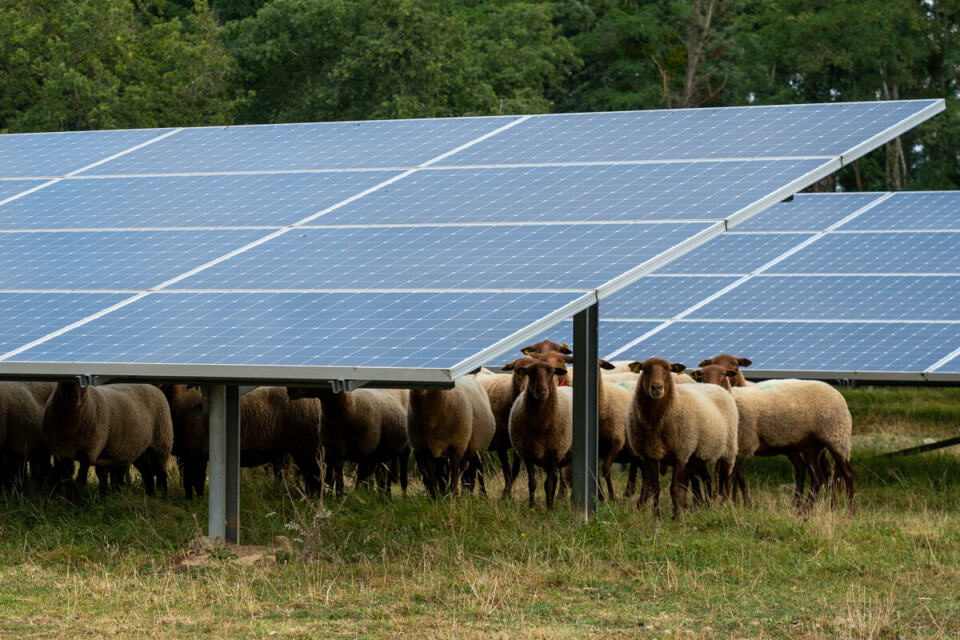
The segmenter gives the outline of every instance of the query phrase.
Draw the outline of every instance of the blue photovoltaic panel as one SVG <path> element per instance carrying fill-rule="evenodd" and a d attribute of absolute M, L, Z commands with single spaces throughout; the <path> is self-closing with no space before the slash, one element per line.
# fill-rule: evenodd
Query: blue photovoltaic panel
<path fill-rule="evenodd" d="M 66 179 L 0 207 L 0 228 L 13 229 L 54 228 L 105 228 L 290 225 L 369 188 L 397 174 L 393 172 L 374 171 L 370 172 L 304 173 L 245 175 L 220 175 L 132 178 Z"/>
<path fill-rule="evenodd" d="M 513 289 L 594 288 L 709 228 L 711 223 L 640 223 L 636 224 L 524 225 L 457 227 L 300 227 L 182 281 L 177 288 L 194 289 L 225 288 L 342 289 L 373 288 L 508 288 Z"/>
<path fill-rule="evenodd" d="M 830 233 L 772 267 L 767 273 L 840 273 L 851 274 L 960 273 L 960 233 L 931 233 L 913 232 L 901 233 L 864 232 L 860 233 Z"/>
<path fill-rule="evenodd" d="M 43 184 L 48 181 L 44 180 L 0 180 L 0 201 L 1 201 Z M 7 214 L 3 213 L 0 220 L 6 220 Z M 0 212 L 5 212 L 7 209 L 0 209 Z"/>
<path fill-rule="evenodd" d="M 895 194 L 869 211 L 867 215 L 862 215 L 843 225 L 839 230 L 868 230 L 872 231 L 893 230 L 960 230 L 960 192 L 902 192 Z"/>
<path fill-rule="evenodd" d="M 750 218 L 742 224 L 737 224 L 734 228 L 737 232 L 754 231 L 810 231 L 819 232 L 824 230 L 865 206 L 881 198 L 884 194 L 874 193 L 837 193 L 835 194 L 797 194 L 792 201 L 777 204 Z"/>
<path fill-rule="evenodd" d="M 960 320 L 960 276 L 799 276 L 793 277 L 759 276 L 753 278 L 692 313 L 688 318 L 732 319 L 921 320 Z M 960 339 L 960 323 L 956 327 Z"/>
<path fill-rule="evenodd" d="M 137 289 L 153 287 L 264 236 L 264 230 L 218 230 L 214 231 L 169 231 L 0 233 L 0 289 Z"/>
<path fill-rule="evenodd" d="M 127 294 L 77 294 L 55 293 L 0 293 L 0 354 L 13 350 L 111 306 L 131 296 Z"/>
<path fill-rule="evenodd" d="M 69 362 L 73 361 L 135 363 L 250 364 L 308 366 L 451 367 L 579 298 L 582 294 L 558 293 L 472 293 L 242 294 L 232 293 L 152 294 L 99 319 L 28 350 L 12 359 L 18 362 Z"/>
<path fill-rule="evenodd" d="M 556 325 L 519 346 L 487 359 L 486 364 L 490 366 L 500 366 L 521 357 L 520 348 L 547 339 L 560 343 L 566 343 L 573 348 L 573 321 L 567 320 Z M 598 330 L 598 353 L 603 357 L 623 344 L 619 341 L 622 337 L 622 333 L 608 330 L 608 325 L 625 325 L 629 323 L 619 323 L 600 320 Z M 638 335 L 655 328 L 661 324 L 660 322 L 635 322 L 630 324 L 633 335 Z"/>
<path fill-rule="evenodd" d="M 677 322 L 618 355 L 616 359 L 642 359 L 655 356 L 695 367 L 701 360 L 723 352 L 752 359 L 752 369 L 798 371 L 832 371 L 921 372 L 957 347 L 958 324 L 895 323 L 739 322 Z M 624 323 L 603 323 L 603 330 L 617 332 L 623 345 L 643 335 L 643 330 L 635 330 Z"/>
<path fill-rule="evenodd" d="M 325 216 L 324 223 L 395 223 L 626 220 L 724 219 L 764 197 L 793 180 L 822 166 L 823 160 L 783 160 L 777 161 L 688 163 L 497 168 L 420 171 Z"/>
<path fill-rule="evenodd" d="M 326 169 L 414 167 L 515 121 L 518 117 L 483 117 L 473 118 L 348 122 L 196 128 L 186 129 L 150 146 L 99 166 L 85 173 L 94 175 L 245 171 L 285 171 Z"/>
<path fill-rule="evenodd" d="M 656 274 L 705 274 L 714 275 L 747 274 L 769 262 L 813 236 L 807 233 L 757 234 L 742 234 L 735 232 L 727 232 L 712 239 L 692 252 L 657 270 Z"/>
<path fill-rule="evenodd" d="M 639 317 L 664 319 L 671 318 L 697 303 L 738 280 L 739 276 L 709 277 L 695 276 L 646 276 L 609 297 L 600 301 L 600 319 L 629 318 Z"/>
<path fill-rule="evenodd" d="M 960 356 L 956 356 L 939 367 L 935 371 L 938 373 L 960 373 Z M 960 343 L 958 343 L 956 348 L 960 348 Z"/>
<path fill-rule="evenodd" d="M 839 155 L 894 126 L 937 101 L 922 100 L 905 102 L 885 102 L 650 111 L 536 116 L 447 160 L 445 164 L 461 165 L 714 158 L 755 158 Z"/>
<path fill-rule="evenodd" d="M 0 177 L 59 176 L 67 174 L 153 139 L 169 131 L 168 129 L 143 129 L 139 130 L 123 130 L 0 135 Z"/>

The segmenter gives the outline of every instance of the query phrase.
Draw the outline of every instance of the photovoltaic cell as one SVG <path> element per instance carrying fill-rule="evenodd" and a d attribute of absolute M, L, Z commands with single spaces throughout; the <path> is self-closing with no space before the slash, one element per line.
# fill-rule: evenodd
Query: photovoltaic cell
<path fill-rule="evenodd" d="M 178 289 L 235 288 L 305 289 L 314 288 L 508 288 L 513 289 L 594 288 L 711 226 L 707 223 L 657 223 L 643 224 L 525 225 L 461 227 L 303 227 L 281 236 L 182 281 Z"/>
<path fill-rule="evenodd" d="M 422 120 L 401 120 L 197 128 L 187 129 L 140 150 L 86 171 L 86 175 L 248 171 L 286 171 L 328 169 L 413 167 L 510 123 L 517 117 L 483 117 Z"/>
<path fill-rule="evenodd" d="M 0 293 L 0 354 L 20 347 L 130 297 L 124 294 L 78 294 L 56 293 Z"/>
<path fill-rule="evenodd" d="M 823 160 L 782 160 L 777 161 L 686 163 L 495 168 L 423 171 L 388 186 L 325 216 L 324 223 L 401 223 L 628 220 L 724 219 L 802 175 L 823 166 Z"/>
<path fill-rule="evenodd" d="M 960 320 L 960 276 L 848 276 L 840 277 L 818 276 L 776 277 L 757 276 L 692 313 L 688 318 L 735 319 L 911 320 Z M 955 326 L 960 340 L 960 323 Z"/>
<path fill-rule="evenodd" d="M 773 231 L 777 232 L 796 231 L 804 231 L 821 232 L 844 218 L 883 196 L 879 193 L 838 193 L 834 194 L 797 194 L 792 201 L 777 204 L 752 217 L 741 224 L 737 224 L 734 228 L 737 232 L 756 231 Z M 867 218 L 874 217 L 872 213 Z"/>
<path fill-rule="evenodd" d="M 77 361 L 128 363 L 257 364 L 303 366 L 451 367 L 578 298 L 580 294 L 544 293 L 432 293 L 283 294 L 201 293 L 187 294 L 157 293 L 145 297 L 106 316 L 16 356 L 15 362 L 68 362 Z"/>
<path fill-rule="evenodd" d="M 902 121 L 925 106 L 935 103 L 926 101 L 773 106 L 536 116 L 515 127 L 458 154 L 446 162 L 457 165 L 713 158 L 756 158 L 839 155 Z"/>
<path fill-rule="evenodd" d="M 903 233 L 859 232 L 846 234 L 828 234 L 769 269 L 769 273 L 802 273 L 811 274 L 824 273 L 863 274 L 960 273 L 960 233 L 933 233 L 911 232 Z"/>
<path fill-rule="evenodd" d="M 13 229 L 54 228 L 104 228 L 290 225 L 369 188 L 397 174 L 396 172 L 375 171 L 301 174 L 218 175 L 135 178 L 67 179 L 18 199 L 0 207 L 0 228 Z"/>
<path fill-rule="evenodd" d="M 870 210 L 869 215 L 860 216 L 842 226 L 841 230 L 885 231 L 890 230 L 960 230 L 960 192 L 901 192 L 894 195 Z"/>
<path fill-rule="evenodd" d="M 168 129 L 143 129 L 139 130 L 122 130 L 0 135 L 0 177 L 61 176 L 153 139 L 169 131 Z"/>
<path fill-rule="evenodd" d="M 44 180 L 0 180 L 0 201 L 1 201 L 43 184 L 48 181 Z M 0 216 L 0 220 L 7 220 L 5 216 Z M 4 209 L 0 209 L 0 211 L 7 211 Z"/>
<path fill-rule="evenodd" d="M 692 367 L 703 359 L 724 352 L 752 359 L 752 369 L 798 371 L 834 371 L 921 372 L 957 346 L 957 324 L 896 323 L 736 322 L 676 322 L 617 356 L 618 359 L 642 359 L 655 356 Z M 644 331 L 616 323 L 603 323 L 603 330 L 618 333 L 621 346 L 642 335 Z"/>
<path fill-rule="evenodd" d="M 814 235 L 807 233 L 743 234 L 736 232 L 727 232 L 712 239 L 694 251 L 657 270 L 656 274 L 704 274 L 715 275 L 748 274 L 801 243 Z"/>
<path fill-rule="evenodd" d="M 264 236 L 263 230 L 219 230 L 215 231 L 175 231 L 0 233 L 0 289 L 136 289 L 152 287 Z"/>
<path fill-rule="evenodd" d="M 641 279 L 600 302 L 600 318 L 633 318 L 637 317 L 666 319 L 676 315 L 739 279 L 737 276 L 696 277 L 690 276 L 646 276 Z"/>

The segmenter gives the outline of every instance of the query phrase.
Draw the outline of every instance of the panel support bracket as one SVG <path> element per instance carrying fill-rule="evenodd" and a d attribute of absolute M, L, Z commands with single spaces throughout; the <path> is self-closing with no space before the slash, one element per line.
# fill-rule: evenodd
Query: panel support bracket
<path fill-rule="evenodd" d="M 240 394 L 238 385 L 213 385 L 205 388 L 205 398 L 209 411 L 209 459 L 210 465 L 208 534 L 210 538 L 235 544 L 239 542 L 239 489 L 240 455 Z"/>

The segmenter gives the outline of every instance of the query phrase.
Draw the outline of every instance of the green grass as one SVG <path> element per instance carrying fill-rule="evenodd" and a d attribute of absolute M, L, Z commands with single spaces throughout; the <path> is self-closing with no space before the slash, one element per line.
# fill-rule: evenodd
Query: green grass
<path fill-rule="evenodd" d="M 169 501 L 146 498 L 138 487 L 101 499 L 92 490 L 79 505 L 35 495 L 0 494 L 0 638 L 72 637 L 300 638 L 304 637 L 703 638 L 955 638 L 960 627 L 960 457 L 950 452 L 902 458 L 877 457 L 875 431 L 856 438 L 857 514 L 851 521 L 822 499 L 807 519 L 796 516 L 789 505 L 792 480 L 789 464 L 779 459 L 752 460 L 747 471 L 756 502 L 752 507 L 718 505 L 656 522 L 648 510 L 637 514 L 632 503 L 603 504 L 591 524 L 578 524 L 565 506 L 548 513 L 526 508 L 525 490 L 517 487 L 512 502 L 473 496 L 433 501 L 424 496 L 418 478 L 406 500 L 356 491 L 322 505 L 303 501 L 265 472 L 243 472 L 241 534 L 245 545 L 270 545 L 278 535 L 294 539 L 292 552 L 266 552 L 280 561 L 246 566 L 236 560 L 243 550 L 220 550 L 196 567 L 182 566 L 206 522 L 206 501 L 186 502 L 175 484 Z M 881 425 L 889 433 L 923 434 L 923 428 L 897 416 L 895 426 Z M 500 494 L 498 477 L 487 482 L 492 495 Z"/>

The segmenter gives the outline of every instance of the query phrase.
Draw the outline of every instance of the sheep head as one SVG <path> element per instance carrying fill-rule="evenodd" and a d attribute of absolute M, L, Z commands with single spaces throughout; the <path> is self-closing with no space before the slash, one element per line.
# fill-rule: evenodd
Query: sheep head
<path fill-rule="evenodd" d="M 690 372 L 691 377 L 698 382 L 717 385 L 729 389 L 732 387 L 739 375 L 738 371 L 716 364 L 703 366 L 698 370 L 694 370 Z"/>
<path fill-rule="evenodd" d="M 547 398 L 553 392 L 557 385 L 557 378 L 565 377 L 567 373 L 563 354 L 540 354 L 539 358 L 529 358 L 530 362 L 521 366 L 514 367 L 515 375 L 526 380 L 526 390 L 536 401 L 541 401 Z"/>
<path fill-rule="evenodd" d="M 630 365 L 631 371 L 643 374 L 638 384 L 643 393 L 654 399 L 661 399 L 672 391 L 672 383 L 671 373 L 681 372 L 685 370 L 685 365 L 678 363 L 670 363 L 666 360 L 661 358 L 650 358 L 642 362 L 635 362 Z"/>

